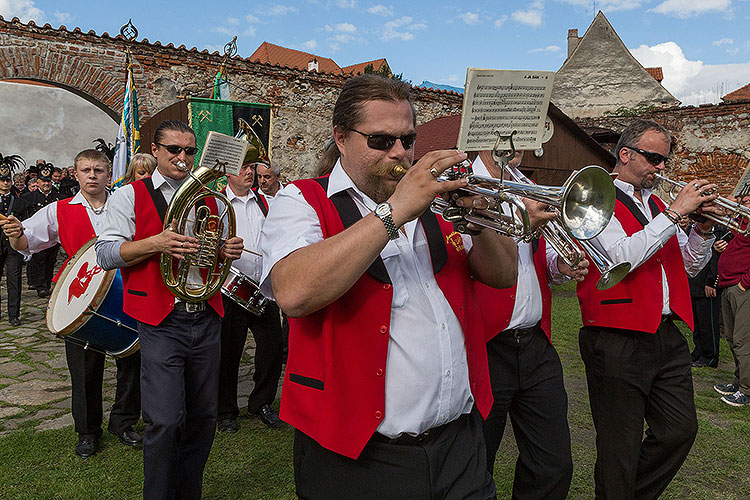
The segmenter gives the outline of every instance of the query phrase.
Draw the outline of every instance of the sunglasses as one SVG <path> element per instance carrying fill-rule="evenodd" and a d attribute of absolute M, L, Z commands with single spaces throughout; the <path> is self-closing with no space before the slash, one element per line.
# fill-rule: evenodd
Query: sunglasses
<path fill-rule="evenodd" d="M 662 162 L 666 165 L 669 159 L 669 156 L 664 156 L 658 153 L 641 150 L 641 149 L 629 146 L 624 146 L 642 155 L 652 166 L 656 166 L 662 163 Z"/>
<path fill-rule="evenodd" d="M 186 155 L 191 156 L 195 155 L 199 149 L 196 147 L 182 147 L 175 145 L 167 145 L 159 143 L 154 143 L 158 146 L 164 147 L 170 154 L 176 155 L 180 154 L 181 151 L 185 151 Z"/>
<path fill-rule="evenodd" d="M 400 140 L 404 149 L 407 150 L 411 149 L 416 139 L 416 133 L 413 133 L 398 137 L 385 134 L 367 134 L 351 128 L 351 130 L 367 138 L 367 144 L 369 148 L 377 150 L 386 151 L 390 150 L 395 144 L 396 140 Z"/>

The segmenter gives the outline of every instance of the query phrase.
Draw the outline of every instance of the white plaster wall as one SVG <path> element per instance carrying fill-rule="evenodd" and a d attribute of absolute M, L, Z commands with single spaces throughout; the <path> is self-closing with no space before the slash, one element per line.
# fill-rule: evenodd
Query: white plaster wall
<path fill-rule="evenodd" d="M 93 140 L 100 137 L 114 144 L 119 124 L 97 107 L 84 99 L 66 90 L 58 88 L 27 84 L 0 82 L 0 151 L 3 155 L 20 154 L 31 165 L 41 158 L 59 167 L 72 165 L 74 156 L 82 150 L 94 147 Z"/>

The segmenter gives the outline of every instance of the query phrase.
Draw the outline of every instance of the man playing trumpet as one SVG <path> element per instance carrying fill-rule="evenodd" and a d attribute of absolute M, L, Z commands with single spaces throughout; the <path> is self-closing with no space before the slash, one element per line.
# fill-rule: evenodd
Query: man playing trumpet
<path fill-rule="evenodd" d="M 653 192 L 656 174 L 664 169 L 671 151 L 671 134 L 658 123 L 646 120 L 637 120 L 624 130 L 616 147 L 617 198 L 614 216 L 602 233 L 592 240 L 593 245 L 602 251 L 615 263 L 630 262 L 632 267 L 628 275 L 616 285 L 606 290 L 597 290 L 598 271 L 592 269 L 577 289 L 584 323 L 579 336 L 581 355 L 585 365 L 591 410 L 596 432 L 595 498 L 656 499 L 667 486 L 687 456 L 698 430 L 691 374 L 691 359 L 686 340 L 673 321 L 681 318 L 692 330 L 693 320 L 687 276 L 694 276 L 710 259 L 713 241 L 713 220 L 696 223 L 688 236 L 679 229 L 678 222 L 703 205 L 706 211 L 717 194 L 709 194 L 716 186 L 705 180 L 694 180 L 684 186 L 668 208 Z M 644 439 L 643 420 L 648 424 Z"/>
<path fill-rule="evenodd" d="M 176 191 L 187 178 L 197 152 L 194 132 L 187 124 L 174 120 L 161 122 L 154 133 L 152 153 L 157 158 L 157 168 L 151 177 L 128 184 L 113 194 L 105 226 L 96 243 L 97 260 L 104 269 L 122 268 L 125 312 L 138 320 L 142 361 L 141 372 L 142 412 L 146 426 L 143 439 L 144 457 L 144 499 L 200 499 L 203 471 L 213 441 L 216 424 L 220 350 L 220 317 L 223 313 L 221 294 L 216 294 L 204 302 L 188 303 L 177 300 L 163 282 L 160 266 L 160 255 L 165 252 L 177 260 L 197 252 L 200 246 L 196 238 L 175 232 L 175 225 L 164 229 L 162 220 Z M 233 237 L 221 246 L 221 257 L 240 258 L 243 246 L 242 238 Z"/>

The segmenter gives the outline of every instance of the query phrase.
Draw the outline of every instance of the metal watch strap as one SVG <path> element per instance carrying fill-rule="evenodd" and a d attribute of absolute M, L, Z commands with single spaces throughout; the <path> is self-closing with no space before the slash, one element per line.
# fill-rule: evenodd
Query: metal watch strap
<path fill-rule="evenodd" d="M 391 213 L 391 208 L 389 202 L 384 202 L 377 207 L 374 213 L 383 223 L 386 229 L 388 236 L 390 240 L 396 240 L 399 236 L 399 232 L 393 220 Z M 387 209 L 386 213 L 381 214 L 379 209 L 382 205 L 387 205 Z"/>

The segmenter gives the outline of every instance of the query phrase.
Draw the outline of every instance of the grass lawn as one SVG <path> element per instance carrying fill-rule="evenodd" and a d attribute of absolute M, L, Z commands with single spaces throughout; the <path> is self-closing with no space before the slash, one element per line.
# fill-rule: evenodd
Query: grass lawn
<path fill-rule="evenodd" d="M 17 500 L 28 499 L 127 499 L 140 497 L 143 474 L 141 452 L 123 447 L 114 436 L 105 433 L 99 454 L 83 462 L 72 453 L 76 438 L 72 428 L 59 430 L 36 433 L 29 429 L 20 430 L 0 438 L 0 498 Z M 699 424 L 699 433 L 688 459 L 662 498 L 700 500 L 750 500 L 747 477 L 750 470 L 750 409 L 731 407 L 720 402 L 712 387 L 714 383 L 731 381 L 733 365 L 726 342 L 722 341 L 721 361 L 718 369 L 701 368 L 693 371 Z M 240 432 L 232 435 L 217 433 L 204 477 L 204 499 L 249 499 L 258 500 L 293 499 L 292 442 L 293 432 L 290 428 L 268 429 L 256 419 L 240 418 Z M 553 299 L 553 339 L 563 363 L 569 400 L 569 415 L 575 468 L 569 499 L 593 499 L 594 432 L 589 411 L 583 365 L 579 356 L 577 339 L 580 317 L 573 285 L 554 288 Z M 509 498 L 517 451 L 509 426 L 496 462 L 495 476 L 500 498 Z"/>

